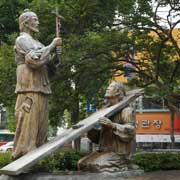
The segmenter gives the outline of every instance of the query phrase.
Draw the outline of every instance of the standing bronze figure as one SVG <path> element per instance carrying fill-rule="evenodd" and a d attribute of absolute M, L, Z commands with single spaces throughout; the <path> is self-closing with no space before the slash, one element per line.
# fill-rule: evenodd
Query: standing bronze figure
<path fill-rule="evenodd" d="M 20 35 L 16 40 L 15 45 L 15 50 L 17 69 L 17 79 L 16 90 L 17 98 L 15 110 L 16 124 L 16 131 L 14 141 L 14 147 L 12 156 L 15 160 L 30 151 L 40 146 L 47 140 L 48 122 L 48 97 L 51 93 L 51 89 L 49 79 L 48 77 L 47 64 L 52 61 L 52 55 L 54 51 L 57 46 L 61 46 L 62 42 L 61 38 L 58 37 L 53 39 L 52 43 L 47 46 L 45 46 L 36 39 L 35 39 L 34 35 L 39 32 L 38 26 L 39 22 L 37 15 L 35 13 L 28 10 L 26 10 L 20 15 L 19 19 Z"/>

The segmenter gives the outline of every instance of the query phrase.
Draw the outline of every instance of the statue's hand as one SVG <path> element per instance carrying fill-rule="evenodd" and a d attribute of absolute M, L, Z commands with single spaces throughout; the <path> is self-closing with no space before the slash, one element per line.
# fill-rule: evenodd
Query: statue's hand
<path fill-rule="evenodd" d="M 39 59 L 42 53 L 43 52 L 35 51 L 31 51 L 30 54 L 32 59 L 36 60 Z"/>
<path fill-rule="evenodd" d="M 134 134 L 135 131 L 134 128 L 129 127 L 125 127 L 124 132 L 128 134 Z"/>
<path fill-rule="evenodd" d="M 55 46 L 61 46 L 62 44 L 62 39 L 59 37 L 57 37 L 53 39 L 52 44 Z"/>
<path fill-rule="evenodd" d="M 114 123 L 113 125 L 112 121 L 105 117 L 101 117 L 103 118 L 99 118 L 99 122 L 102 126 L 110 128 L 114 128 Z"/>

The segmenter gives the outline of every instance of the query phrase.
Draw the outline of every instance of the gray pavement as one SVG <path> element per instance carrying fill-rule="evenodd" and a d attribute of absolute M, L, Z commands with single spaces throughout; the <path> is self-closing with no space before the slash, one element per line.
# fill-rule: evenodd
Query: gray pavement
<path fill-rule="evenodd" d="M 120 180 L 180 180 L 180 171 L 159 171 L 155 172 L 145 173 L 144 176 L 139 177 L 125 178 L 114 178 L 108 177 L 110 178 L 105 178 L 101 175 L 94 174 L 74 175 L 59 175 L 58 173 L 56 174 L 29 174 L 16 177 L 2 176 L 1 175 L 0 180 L 105 180 L 103 179 L 111 180 L 115 180 L 113 179 Z"/>

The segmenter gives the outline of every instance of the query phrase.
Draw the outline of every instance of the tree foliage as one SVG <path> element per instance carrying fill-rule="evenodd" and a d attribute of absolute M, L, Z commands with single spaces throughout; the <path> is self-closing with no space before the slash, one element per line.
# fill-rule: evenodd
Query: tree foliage
<path fill-rule="evenodd" d="M 177 95 L 179 91 L 179 78 L 180 72 L 179 68 L 180 56 L 180 51 L 177 38 L 173 34 L 174 30 L 180 21 L 175 18 L 179 15 L 180 8 L 175 0 L 170 1 L 166 0 L 161 1 L 151 0 L 118 0 L 95 0 L 91 1 L 85 0 L 34 0 L 6 1 L 2 0 L 0 4 L 1 47 L 0 54 L 0 68 L 2 72 L 0 84 L 1 89 L 0 98 L 5 102 L 6 106 L 12 106 L 14 103 L 13 89 L 15 84 L 15 66 L 13 62 L 13 52 L 12 48 L 14 35 L 18 33 L 18 15 L 26 8 L 32 9 L 38 14 L 40 21 L 40 32 L 38 36 L 39 40 L 45 44 L 48 45 L 55 36 L 55 16 L 51 11 L 58 7 L 61 15 L 63 16 L 61 34 L 63 41 L 63 50 L 61 66 L 59 68 L 51 70 L 51 74 L 53 94 L 50 100 L 50 123 L 54 126 L 65 124 L 64 119 L 64 111 L 71 116 L 69 123 L 70 125 L 78 121 L 86 115 L 85 109 L 87 101 L 92 101 L 95 94 L 98 102 L 103 98 L 104 89 L 113 75 L 122 75 L 128 72 L 132 72 L 136 74 L 135 78 L 128 84 L 137 86 L 146 87 L 148 93 L 165 99 L 168 107 L 178 112 L 177 101 Z M 170 7 L 165 18 L 159 15 L 159 10 L 162 6 Z M 133 69 L 125 69 L 125 63 L 133 65 Z M 3 89 L 9 89 L 4 93 Z M 11 71 L 8 69 L 11 65 Z"/>
<path fill-rule="evenodd" d="M 27 0 L 29 1 L 21 0 L 17 1 L 11 0 L 6 1 L 1 1 L 0 6 L 1 44 L 0 67 L 4 73 L 1 77 L 0 85 L 1 89 L 0 97 L 6 106 L 10 106 L 13 107 L 15 103 L 15 96 L 13 92 L 15 87 L 15 65 L 13 61 L 14 57 L 13 50 L 14 38 L 13 40 L 14 34 L 18 35 L 18 17 L 25 8 L 28 8 L 36 12 L 40 20 L 40 32 L 37 38 L 47 46 L 55 36 L 55 16 L 51 11 L 58 7 L 61 15 L 63 16 L 61 34 L 63 41 L 63 47 L 62 62 L 60 67 L 56 69 L 51 69 L 50 75 L 51 74 L 53 94 L 50 99 L 50 124 L 55 127 L 59 125 L 65 124 L 64 119 L 64 111 L 69 113 L 71 117 L 69 123 L 71 125 L 87 115 L 85 110 L 88 100 L 90 103 L 95 95 L 98 103 L 103 98 L 104 89 L 114 73 L 116 69 L 116 63 L 112 57 L 112 53 L 114 50 L 123 49 L 122 44 L 127 44 L 128 40 L 127 31 L 120 32 L 119 30 L 113 29 L 114 23 L 114 18 L 117 10 L 121 10 L 125 13 L 132 11 L 134 1 L 128 0 L 125 2 L 122 0 L 118 1 L 114 0 L 107 1 L 103 0 L 93 0 L 95 1 L 79 0 L 75 1 L 71 0 L 66 1 L 62 0 Z M 11 64 L 11 70 L 8 68 Z M 2 91 L 7 88 L 6 92 Z"/>
<path fill-rule="evenodd" d="M 180 10 L 179 2 L 175 0 L 170 1 L 168 0 L 137 0 L 132 13 L 125 15 L 119 13 L 120 18 L 118 22 L 118 26 L 122 26 L 130 30 L 131 41 L 131 45 L 136 55 L 133 59 L 129 56 L 128 61 L 135 67 L 129 71 L 136 73 L 135 78 L 129 83 L 141 86 L 146 87 L 147 93 L 155 96 L 158 98 L 164 98 L 166 106 L 170 109 L 171 113 L 171 139 L 174 143 L 174 113 L 177 113 L 180 117 L 179 102 L 179 91 L 180 83 L 179 79 L 180 73 L 179 67 L 180 63 L 180 53 L 179 38 L 175 35 L 175 31 L 178 36 L 180 32 L 177 28 L 180 22 L 179 18 L 176 18 L 179 16 Z M 160 12 L 164 6 L 168 12 L 164 12 L 163 17 Z M 121 61 L 121 56 L 117 59 Z"/>

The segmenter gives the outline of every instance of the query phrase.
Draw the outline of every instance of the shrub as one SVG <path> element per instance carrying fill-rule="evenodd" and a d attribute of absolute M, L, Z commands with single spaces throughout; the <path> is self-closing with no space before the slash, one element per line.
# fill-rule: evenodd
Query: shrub
<path fill-rule="evenodd" d="M 60 151 L 53 154 L 45 158 L 32 168 L 32 171 L 35 172 L 48 172 L 59 171 L 63 171 L 68 170 L 73 171 L 77 170 L 77 163 L 81 157 L 82 158 L 85 154 L 85 153 L 77 151 L 73 151 L 74 150 L 70 151 Z"/>
<path fill-rule="evenodd" d="M 42 160 L 33 167 L 32 168 L 32 172 L 49 172 L 60 171 L 64 171 L 68 170 L 73 171 L 77 170 L 77 163 L 79 159 L 86 155 L 86 154 L 81 152 L 75 151 L 71 150 L 73 151 L 59 151 L 50 155 Z M 133 162 L 138 165 L 147 172 L 149 171 L 166 170 L 180 170 L 180 153 L 137 153 L 139 154 L 135 154 L 133 158 Z M 8 151 L 8 153 L 0 153 L 0 168 L 1 168 L 11 162 L 11 155 Z"/>
<path fill-rule="evenodd" d="M 73 151 L 59 151 L 52 154 L 48 156 L 39 162 L 34 166 L 32 167 L 31 171 L 34 172 L 48 172 L 59 171 L 63 171 L 68 170 L 73 171 L 77 170 L 77 163 L 80 158 L 82 158 L 85 154 L 85 153 L 71 150 Z M 9 152 L 7 153 L 0 153 L 0 168 L 1 168 L 12 162 L 11 157 L 11 153 Z"/>
<path fill-rule="evenodd" d="M 5 153 L 0 153 L 0 168 L 4 167 L 5 166 L 11 162 L 12 161 L 11 158 L 11 153 L 9 152 Z"/>
<path fill-rule="evenodd" d="M 138 165 L 147 172 L 148 171 L 166 170 L 180 170 L 180 154 L 178 153 L 139 153 L 141 154 L 136 154 L 133 159 L 134 163 Z"/>

